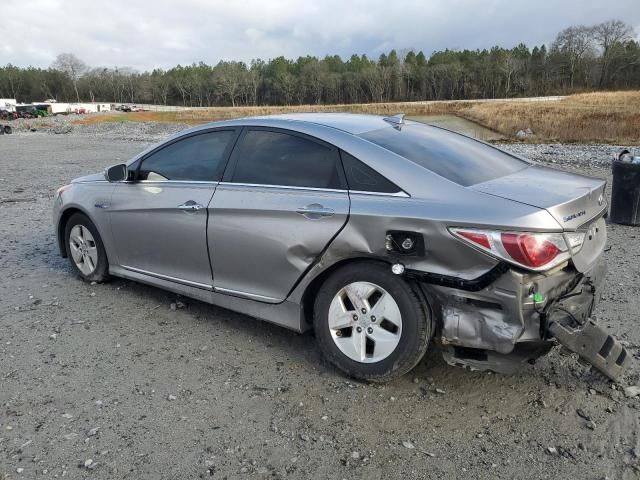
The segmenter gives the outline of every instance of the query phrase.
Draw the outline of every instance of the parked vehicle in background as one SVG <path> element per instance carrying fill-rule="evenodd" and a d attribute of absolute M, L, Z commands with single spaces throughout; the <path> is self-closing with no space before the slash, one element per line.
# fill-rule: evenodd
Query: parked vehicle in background
<path fill-rule="evenodd" d="M 116 107 L 117 112 L 118 111 L 126 112 L 130 112 L 133 110 L 127 105 L 123 104 Z"/>
<path fill-rule="evenodd" d="M 25 119 L 34 118 L 38 118 L 38 111 L 34 105 L 28 104 L 21 104 L 15 106 L 19 118 L 27 118 Z"/>
<path fill-rule="evenodd" d="M 18 113 L 14 111 L 2 110 L 0 110 L 0 119 L 3 120 L 13 120 L 19 117 Z"/>
<path fill-rule="evenodd" d="M 301 331 L 314 328 L 318 344 L 328 360 L 350 376 L 380 382 L 409 372 L 423 357 L 429 345 L 438 341 L 448 364 L 508 373 L 550 351 L 553 337 L 610 378 L 619 379 L 631 359 L 624 348 L 591 319 L 605 273 L 603 253 L 606 243 L 604 181 L 546 168 L 454 132 L 394 117 L 342 114 L 303 114 L 240 119 L 203 125 L 181 133 L 102 173 L 79 178 L 57 190 L 54 203 L 54 222 L 60 250 L 82 280 L 100 282 L 112 275 L 146 283 Z"/>
<path fill-rule="evenodd" d="M 34 104 L 35 109 L 36 107 L 38 117 L 46 117 L 50 115 L 51 115 L 51 107 L 47 104 L 42 103 L 40 104 Z"/>
<path fill-rule="evenodd" d="M 48 104 L 23 104 L 19 105 L 16 105 L 17 118 L 35 118 L 48 116 L 50 113 L 50 108 Z"/>

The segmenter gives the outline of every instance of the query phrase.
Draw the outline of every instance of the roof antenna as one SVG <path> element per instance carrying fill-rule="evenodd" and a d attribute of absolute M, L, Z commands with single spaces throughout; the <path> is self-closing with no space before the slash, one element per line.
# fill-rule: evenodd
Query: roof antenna
<path fill-rule="evenodd" d="M 383 120 L 389 123 L 394 126 L 394 128 L 400 129 L 405 123 L 404 120 L 405 113 L 401 113 L 390 117 L 384 117 Z"/>

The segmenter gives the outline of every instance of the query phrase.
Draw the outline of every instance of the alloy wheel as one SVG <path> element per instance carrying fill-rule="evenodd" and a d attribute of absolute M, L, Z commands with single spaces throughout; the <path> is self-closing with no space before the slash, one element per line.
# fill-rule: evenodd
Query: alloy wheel
<path fill-rule="evenodd" d="M 378 285 L 368 282 L 353 282 L 340 289 L 334 297 L 329 307 L 328 316 L 329 329 L 334 342 L 341 352 L 354 361 L 364 363 L 375 363 L 383 360 L 393 353 L 400 341 L 402 329 L 402 317 L 398 305 L 391 294 Z"/>
<path fill-rule="evenodd" d="M 86 226 L 78 224 L 71 229 L 69 237 L 70 252 L 74 262 L 78 269 L 86 276 L 90 275 L 96 270 L 98 263 L 98 252 L 96 243 L 94 237 Z"/>

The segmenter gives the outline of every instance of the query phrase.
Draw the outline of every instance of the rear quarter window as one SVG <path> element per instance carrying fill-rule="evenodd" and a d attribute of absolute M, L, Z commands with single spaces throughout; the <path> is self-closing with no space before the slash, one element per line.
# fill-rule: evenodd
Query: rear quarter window
<path fill-rule="evenodd" d="M 473 185 L 514 173 L 527 167 L 529 164 L 498 149 L 459 134 L 425 125 L 407 124 L 400 129 L 389 127 L 364 133 L 359 136 L 399 155 L 445 178 L 463 186 Z"/>
<path fill-rule="evenodd" d="M 371 168 L 366 165 L 351 155 L 345 152 L 341 152 L 341 155 L 346 176 L 349 189 L 353 191 L 377 193 L 385 193 L 392 194 L 401 192 L 401 189 Z"/>

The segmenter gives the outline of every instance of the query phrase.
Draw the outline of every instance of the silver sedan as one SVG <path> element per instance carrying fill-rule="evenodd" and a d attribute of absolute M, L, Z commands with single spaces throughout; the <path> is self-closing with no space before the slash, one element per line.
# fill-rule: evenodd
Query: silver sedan
<path fill-rule="evenodd" d="M 135 280 L 260 318 L 300 332 L 313 328 L 321 350 L 332 364 L 352 376 L 377 382 L 407 373 L 422 359 L 429 345 L 439 346 L 447 363 L 508 373 L 548 352 L 555 338 L 611 378 L 619 378 L 629 360 L 625 350 L 591 319 L 604 273 L 602 255 L 606 242 L 604 181 L 545 168 L 463 135 L 394 117 L 347 114 L 302 114 L 243 119 L 207 124 L 183 132 L 102 173 L 79 178 L 60 188 L 55 197 L 54 222 L 61 253 L 83 280 L 101 282 L 113 276 Z"/>

